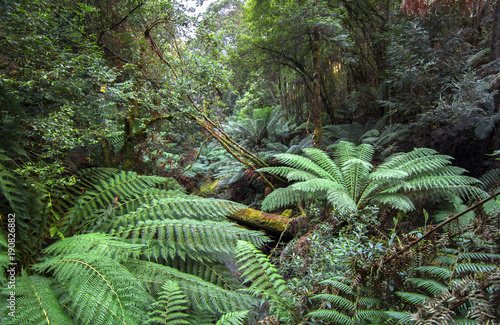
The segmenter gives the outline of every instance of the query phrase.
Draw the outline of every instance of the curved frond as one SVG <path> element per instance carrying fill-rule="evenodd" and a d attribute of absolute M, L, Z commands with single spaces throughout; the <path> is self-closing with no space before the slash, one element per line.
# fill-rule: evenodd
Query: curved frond
<path fill-rule="evenodd" d="M 326 196 L 329 203 L 337 210 L 342 213 L 351 213 L 357 211 L 357 204 L 352 198 L 346 190 L 342 188 L 333 188 L 328 191 Z"/>
<path fill-rule="evenodd" d="M 128 238 L 133 243 L 139 243 L 148 247 L 144 254 L 149 258 L 153 257 L 156 259 L 161 256 L 165 259 L 179 257 L 184 258 L 187 256 L 194 259 L 215 259 L 219 256 L 229 256 L 233 254 L 238 240 L 247 240 L 255 245 L 260 246 L 269 240 L 261 232 L 253 231 L 238 227 L 228 222 L 198 221 L 190 219 L 170 220 L 154 220 L 140 221 L 134 225 L 130 225 L 126 228 L 119 228 L 112 231 L 113 235 Z"/>
<path fill-rule="evenodd" d="M 327 155 L 325 151 L 313 148 L 307 148 L 303 150 L 311 159 L 314 162 L 329 174 L 333 176 L 336 182 L 344 186 L 346 185 L 340 167 Z"/>
<path fill-rule="evenodd" d="M 354 322 L 353 318 L 349 316 L 335 310 L 320 309 L 311 312 L 307 314 L 307 316 L 312 317 L 318 319 L 326 320 L 341 325 L 350 325 L 354 324 Z"/>
<path fill-rule="evenodd" d="M 219 319 L 215 325 L 241 325 L 245 324 L 243 322 L 246 318 L 249 311 L 242 311 L 238 312 L 234 312 L 225 314 Z"/>
<path fill-rule="evenodd" d="M 400 291 L 394 293 L 404 301 L 413 305 L 421 305 L 426 303 L 429 298 L 428 296 L 422 294 L 405 292 L 398 292 Z"/>
<path fill-rule="evenodd" d="M 264 200 L 262 204 L 262 209 L 268 211 L 272 211 L 290 204 L 296 203 L 302 200 L 307 200 L 312 198 L 311 193 L 299 191 L 291 187 L 285 188 L 279 188 L 270 193 Z"/>
<path fill-rule="evenodd" d="M 152 317 L 149 319 L 149 323 L 171 325 L 175 325 L 192 324 L 186 320 L 188 316 L 187 312 L 187 305 L 188 301 L 182 291 L 176 283 L 172 281 L 166 281 L 163 285 L 157 301 L 153 305 L 154 310 L 151 313 Z"/>
<path fill-rule="evenodd" d="M 141 283 L 124 267 L 116 261 L 105 255 L 91 254 L 65 254 L 46 258 L 44 262 L 36 265 L 35 269 L 39 271 L 51 271 L 60 283 L 65 283 L 71 302 L 69 309 L 74 317 L 85 324 L 94 324 L 97 319 L 101 324 L 114 323 L 127 323 L 138 324 L 147 318 L 146 310 L 153 301 L 152 297 L 147 293 Z"/>
<path fill-rule="evenodd" d="M 334 175 L 331 175 L 325 170 L 311 160 L 305 157 L 299 155 L 287 154 L 277 154 L 275 157 L 282 163 L 296 169 L 304 170 L 316 175 L 320 178 L 325 178 L 330 180 L 335 181 Z"/>
<path fill-rule="evenodd" d="M 241 292 L 229 291 L 192 275 L 183 273 L 173 268 L 151 262 L 135 260 L 125 264 L 137 278 L 138 278 L 144 283 L 148 284 L 153 291 L 158 291 L 164 283 L 170 280 L 176 282 L 190 302 L 193 308 L 210 312 L 216 314 L 246 310 L 252 307 L 256 302 L 252 297 Z"/>
<path fill-rule="evenodd" d="M 415 209 L 412 201 L 406 196 L 402 194 L 392 193 L 379 193 L 372 196 L 373 201 L 389 205 L 393 208 L 407 212 Z"/>
<path fill-rule="evenodd" d="M 52 280 L 38 275 L 34 275 L 28 276 L 24 275 L 16 278 L 16 305 L 15 316 L 12 320 L 12 324 L 73 324 L 73 322 L 59 302 L 55 293 L 51 288 L 51 284 Z"/>
<path fill-rule="evenodd" d="M 434 296 L 436 296 L 444 292 L 448 289 L 448 286 L 443 284 L 442 283 L 435 280 L 430 279 L 418 278 L 409 278 L 407 282 L 411 283 L 416 286 L 423 289 L 430 294 Z"/>
<path fill-rule="evenodd" d="M 336 306 L 342 309 L 350 310 L 354 310 L 355 308 L 355 304 L 350 300 L 340 296 L 331 294 L 317 294 L 310 298 L 312 299 L 316 299 L 324 301 L 327 301 Z"/>

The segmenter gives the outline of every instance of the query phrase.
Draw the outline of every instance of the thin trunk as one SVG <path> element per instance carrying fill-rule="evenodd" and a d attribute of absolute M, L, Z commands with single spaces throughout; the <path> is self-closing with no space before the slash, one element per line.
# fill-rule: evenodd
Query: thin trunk
<path fill-rule="evenodd" d="M 313 42 L 312 46 L 313 62 L 313 96 L 312 100 L 313 104 L 312 113 L 312 121 L 314 125 L 313 143 L 314 147 L 318 147 L 320 143 L 322 135 L 321 102 L 321 86 L 320 88 L 321 78 L 320 74 L 321 66 L 320 58 L 321 56 L 321 35 L 319 30 L 316 26 L 313 33 Z"/>

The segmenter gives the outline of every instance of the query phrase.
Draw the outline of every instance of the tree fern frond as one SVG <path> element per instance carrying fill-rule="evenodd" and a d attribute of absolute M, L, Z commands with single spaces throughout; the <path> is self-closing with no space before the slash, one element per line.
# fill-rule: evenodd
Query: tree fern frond
<path fill-rule="evenodd" d="M 124 228 L 141 221 L 178 219 L 189 218 L 195 220 L 227 221 L 227 216 L 240 210 L 247 207 L 241 204 L 225 200 L 209 199 L 192 196 L 180 195 L 176 196 L 163 197 L 161 200 L 155 200 L 127 213 L 100 221 L 96 227 L 95 231 L 109 232 L 113 229 Z"/>
<path fill-rule="evenodd" d="M 12 320 L 12 324 L 73 324 L 73 322 L 59 302 L 55 293 L 51 288 L 51 284 L 52 280 L 38 275 L 32 275 L 30 276 L 24 275 L 16 278 L 16 306 L 15 316 Z"/>
<path fill-rule="evenodd" d="M 481 176 L 480 180 L 482 184 L 481 187 L 483 190 L 487 191 L 496 186 L 500 181 L 500 168 L 497 168 L 489 170 Z"/>
<path fill-rule="evenodd" d="M 44 262 L 37 264 L 34 268 L 39 271 L 51 271 L 60 283 L 66 283 L 68 294 L 71 298 L 70 310 L 74 317 L 85 324 L 94 324 L 98 319 L 100 324 L 115 323 L 139 323 L 147 318 L 146 310 L 153 301 L 152 297 L 147 293 L 141 283 L 125 268 L 116 261 L 105 255 L 89 254 L 69 254 L 46 258 Z"/>
<path fill-rule="evenodd" d="M 312 299 L 316 299 L 324 301 L 327 301 L 338 307 L 342 309 L 349 310 L 354 310 L 355 308 L 355 304 L 350 300 L 340 296 L 331 294 L 317 294 L 310 298 Z"/>
<path fill-rule="evenodd" d="M 334 279 L 329 279 L 322 281 L 321 284 L 328 285 L 332 286 L 332 287 L 337 289 L 346 294 L 350 295 L 354 295 L 354 293 L 350 286 L 338 280 Z"/>
<path fill-rule="evenodd" d="M 303 200 L 307 200 L 312 198 L 311 194 L 307 192 L 302 192 L 290 187 L 285 188 L 279 188 L 270 193 L 265 199 L 262 204 L 262 209 L 267 211 L 271 211 L 295 203 L 299 202 Z"/>
<path fill-rule="evenodd" d="M 357 211 L 357 205 L 356 203 L 345 189 L 335 188 L 331 188 L 328 192 L 326 196 L 329 203 L 337 210 L 341 213 L 351 213 Z"/>
<path fill-rule="evenodd" d="M 367 309 L 359 309 L 356 311 L 356 315 L 355 319 L 356 323 L 361 323 L 362 320 L 368 320 L 373 323 L 383 322 L 387 317 L 386 312 L 381 310 Z"/>
<path fill-rule="evenodd" d="M 390 318 L 394 319 L 400 322 L 400 324 L 412 324 L 414 323 L 411 317 L 410 313 L 405 312 L 391 311 L 385 311 L 385 312 L 389 317 Z"/>
<path fill-rule="evenodd" d="M 434 150 L 429 148 L 415 148 L 413 151 L 405 153 L 398 153 L 394 154 L 386 159 L 383 163 L 378 166 L 377 169 L 392 169 L 405 170 L 404 167 L 411 163 L 411 162 L 420 158 L 430 156 L 438 153 Z"/>
<path fill-rule="evenodd" d="M 422 288 L 431 295 L 436 296 L 442 293 L 448 289 L 448 286 L 443 284 L 442 283 L 435 280 L 430 279 L 418 278 L 409 278 L 407 281 L 420 288 Z"/>
<path fill-rule="evenodd" d="M 246 318 L 249 311 L 240 311 L 238 312 L 234 312 L 225 314 L 219 319 L 215 325 L 227 325 L 225 324 L 234 325 L 241 325 L 245 324 L 243 322 Z"/>
<path fill-rule="evenodd" d="M 24 214 L 28 205 L 28 200 L 27 202 L 26 195 L 27 191 L 22 187 L 22 183 L 19 180 L 18 176 L 11 172 L 2 164 L 0 164 L 0 199 L 2 194 L 5 199 L 6 199 L 10 207 L 14 213 L 20 216 Z"/>
<path fill-rule="evenodd" d="M 338 184 L 346 185 L 340 168 L 323 150 L 312 148 L 308 148 L 303 150 L 306 154 L 315 163 L 328 173 L 328 174 L 333 176 L 335 180 Z"/>
<path fill-rule="evenodd" d="M 413 305 L 421 305 L 426 303 L 429 298 L 428 296 L 421 294 L 415 293 L 403 292 L 397 291 L 399 292 L 395 292 L 395 295 L 399 297 L 404 301 Z"/>
<path fill-rule="evenodd" d="M 177 258 L 165 261 L 165 265 L 172 267 L 184 273 L 196 276 L 203 280 L 211 283 L 228 290 L 235 290 L 243 288 L 240 282 L 230 270 L 230 268 L 235 269 L 235 266 L 231 265 L 231 262 L 225 260 L 225 265 L 221 262 L 214 262 L 195 260 L 186 257 L 185 259 Z"/>
<path fill-rule="evenodd" d="M 182 291 L 176 283 L 172 281 L 166 281 L 163 285 L 157 300 L 153 305 L 154 310 L 150 313 L 152 317 L 149 320 L 149 324 L 181 325 L 186 324 L 192 324 L 185 319 L 189 316 L 186 312 L 188 308 L 187 305 L 188 301 Z"/>
<path fill-rule="evenodd" d="M 295 168 L 283 166 L 275 166 L 271 167 L 266 167 L 258 169 L 259 172 L 263 172 L 276 175 L 282 177 L 286 177 L 289 181 L 300 180 L 308 180 L 318 178 L 317 174 L 303 170 Z"/>
<path fill-rule="evenodd" d="M 250 242 L 257 246 L 260 246 L 269 240 L 260 232 L 237 227 L 233 224 L 227 222 L 199 221 L 190 219 L 170 220 L 154 220 L 140 221 L 133 225 L 129 225 L 126 229 L 120 228 L 113 231 L 113 235 L 119 236 L 123 238 L 130 238 L 132 243 L 139 243 L 151 248 L 144 253 L 148 258 L 153 257 L 156 259 L 160 256 L 166 259 L 178 256 L 182 258 L 186 256 L 195 259 L 214 259 L 222 255 L 230 256 L 234 252 L 237 240 L 245 240 Z"/>
<path fill-rule="evenodd" d="M 353 158 L 348 160 L 343 164 L 341 169 L 345 179 L 346 187 L 349 191 L 351 197 L 355 200 L 357 200 L 368 183 L 369 181 L 368 176 L 373 166 L 369 163 L 361 159 Z"/>
<path fill-rule="evenodd" d="M 44 253 L 51 255 L 68 254 L 84 254 L 88 253 L 108 256 L 116 260 L 123 260 L 132 255 L 137 255 L 142 251 L 145 246 L 141 245 L 128 243 L 119 238 L 113 237 L 109 235 L 98 233 L 91 233 L 89 234 L 79 235 L 65 238 L 54 243 L 44 249 Z"/>
<path fill-rule="evenodd" d="M 458 275 L 466 273 L 485 273 L 492 272 L 498 267 L 495 265 L 488 264 L 470 263 L 458 263 L 455 267 L 455 271 Z"/>
<path fill-rule="evenodd" d="M 304 170 L 317 175 L 318 177 L 325 178 L 330 180 L 335 181 L 334 176 L 329 174 L 329 173 L 309 159 L 305 157 L 297 155 L 289 154 L 277 154 L 275 157 L 281 162 L 293 168 Z"/>
<path fill-rule="evenodd" d="M 452 271 L 445 267 L 435 266 L 422 266 L 414 268 L 414 271 L 420 272 L 424 272 L 436 277 L 444 282 L 445 281 L 449 280 L 453 274 L 453 271 Z"/>
<path fill-rule="evenodd" d="M 125 264 L 137 278 L 138 278 L 144 283 L 148 284 L 153 291 L 159 291 L 159 289 L 166 281 L 171 280 L 177 283 L 195 309 L 202 310 L 215 314 L 246 310 L 252 307 L 256 302 L 252 297 L 241 292 L 230 291 L 203 280 L 193 275 L 183 273 L 173 268 L 151 262 L 135 260 Z"/>
<path fill-rule="evenodd" d="M 342 185 L 327 179 L 316 178 L 316 179 L 307 180 L 293 184 L 289 187 L 301 192 L 314 192 L 325 193 L 331 189 L 345 189 Z"/>
<path fill-rule="evenodd" d="M 372 196 L 373 201 L 389 205 L 393 208 L 407 212 L 414 210 L 414 206 L 412 201 L 406 196 L 402 194 L 392 193 L 380 193 Z"/>
<path fill-rule="evenodd" d="M 335 310 L 320 309 L 311 312 L 306 315 L 317 319 L 326 320 L 332 322 L 334 322 L 334 324 L 345 325 L 351 325 L 355 324 L 353 318 L 349 316 Z"/>
<path fill-rule="evenodd" d="M 261 291 L 263 293 L 270 294 L 278 296 L 284 293 L 287 288 L 286 283 L 278 273 L 273 264 L 270 263 L 266 256 L 259 252 L 251 243 L 244 241 L 238 241 L 236 249 L 238 263 L 242 265 L 238 268 L 242 273 L 243 283 L 250 283 L 250 289 Z"/>
<path fill-rule="evenodd" d="M 487 253 L 483 252 L 465 252 L 460 254 L 460 260 L 477 260 L 482 261 L 499 260 L 500 258 L 500 254 Z"/>
<path fill-rule="evenodd" d="M 368 308 L 376 307 L 381 306 L 383 302 L 380 298 L 370 297 L 366 297 L 360 296 L 362 297 L 358 297 L 358 305 L 364 306 Z"/>

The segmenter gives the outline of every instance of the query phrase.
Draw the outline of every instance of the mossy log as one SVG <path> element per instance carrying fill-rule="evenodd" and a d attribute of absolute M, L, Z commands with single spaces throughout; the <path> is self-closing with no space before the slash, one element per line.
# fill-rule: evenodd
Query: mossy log
<path fill-rule="evenodd" d="M 297 231 L 298 222 L 303 218 L 291 218 L 284 216 L 272 214 L 249 208 L 240 210 L 230 215 L 229 218 L 239 223 L 250 227 L 264 230 L 272 234 L 289 238 L 294 236 Z"/>

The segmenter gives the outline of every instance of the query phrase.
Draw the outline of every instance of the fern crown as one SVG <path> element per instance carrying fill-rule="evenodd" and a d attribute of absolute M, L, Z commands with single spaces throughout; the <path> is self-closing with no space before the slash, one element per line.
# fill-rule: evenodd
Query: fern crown
<path fill-rule="evenodd" d="M 353 213 L 370 204 L 386 204 L 398 210 L 409 211 L 415 208 L 410 198 L 409 194 L 416 191 L 424 191 L 436 197 L 451 196 L 465 198 L 470 198 L 478 196 L 485 196 L 486 192 L 475 186 L 480 182 L 474 178 L 463 175 L 466 170 L 451 165 L 451 157 L 437 154 L 435 150 L 424 148 L 416 148 L 412 151 L 407 153 L 398 153 L 391 156 L 375 168 L 371 162 L 374 154 L 373 145 L 365 144 L 356 145 L 349 142 L 341 141 L 334 147 L 333 159 L 324 151 L 312 148 L 303 149 L 305 156 L 290 154 L 279 154 L 275 156 L 284 166 L 260 168 L 260 171 L 277 175 L 296 182 L 285 188 L 278 189 L 267 196 L 263 203 L 263 209 L 272 210 L 305 200 L 310 200 L 314 198 L 323 199 L 338 211 L 346 213 Z"/>

